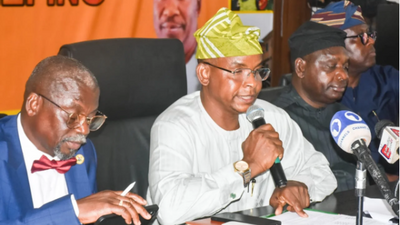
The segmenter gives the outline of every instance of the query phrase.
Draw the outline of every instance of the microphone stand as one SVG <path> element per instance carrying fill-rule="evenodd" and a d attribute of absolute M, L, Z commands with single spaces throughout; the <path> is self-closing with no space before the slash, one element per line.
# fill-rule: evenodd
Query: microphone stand
<path fill-rule="evenodd" d="M 363 223 L 363 202 L 365 194 L 366 184 L 366 176 L 367 174 L 366 169 L 363 163 L 359 160 L 358 159 L 357 164 L 355 180 L 355 195 L 357 198 L 358 203 L 357 210 L 356 221 L 356 225 L 362 225 Z"/>
<path fill-rule="evenodd" d="M 395 198 L 394 194 L 391 190 L 386 180 L 381 173 L 379 169 L 373 160 L 367 147 L 364 140 L 360 139 L 352 143 L 351 148 L 359 161 L 361 161 L 369 172 L 379 189 L 382 195 L 390 205 L 394 213 L 399 217 L 399 199 Z"/>

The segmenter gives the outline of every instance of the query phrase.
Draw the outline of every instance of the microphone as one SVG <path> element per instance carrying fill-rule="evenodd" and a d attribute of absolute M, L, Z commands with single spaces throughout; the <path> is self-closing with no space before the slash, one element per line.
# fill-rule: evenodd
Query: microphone
<path fill-rule="evenodd" d="M 343 110 L 337 112 L 332 118 L 330 124 L 330 129 L 332 137 L 341 149 L 348 153 L 353 154 L 352 145 L 354 141 L 359 139 L 363 139 L 366 145 L 368 146 L 371 140 L 371 133 L 369 128 L 360 116 L 350 111 Z"/>
<path fill-rule="evenodd" d="M 374 128 L 376 134 L 379 139 L 381 139 L 378 150 L 381 155 L 385 158 L 388 163 L 393 164 L 398 160 L 399 160 L 399 150 L 398 152 L 399 144 L 399 127 L 395 127 L 393 122 L 392 122 L 388 120 L 381 120 L 376 124 Z"/>
<path fill-rule="evenodd" d="M 265 122 L 264 117 L 264 110 L 260 107 L 256 105 L 251 105 L 253 106 L 249 107 L 246 113 L 246 118 L 247 116 L 248 121 L 252 123 L 254 129 L 255 129 L 267 123 Z M 272 167 L 269 169 L 274 181 L 275 185 L 280 188 L 285 187 L 287 184 L 287 180 L 280 161 L 279 157 L 278 157 Z"/>
<path fill-rule="evenodd" d="M 364 164 L 367 169 L 380 190 L 383 196 L 391 206 L 394 212 L 399 216 L 399 203 L 392 192 L 385 178 L 370 155 L 370 151 L 367 146 L 370 142 L 371 138 L 371 133 L 369 128 L 359 115 L 347 110 L 337 111 L 331 120 L 330 127 L 331 135 L 340 148 L 347 152 L 355 155 L 360 162 Z"/>

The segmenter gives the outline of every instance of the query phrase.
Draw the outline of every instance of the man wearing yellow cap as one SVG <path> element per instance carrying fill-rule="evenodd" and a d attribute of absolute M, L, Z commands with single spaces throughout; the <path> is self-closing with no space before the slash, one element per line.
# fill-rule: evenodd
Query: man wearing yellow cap
<path fill-rule="evenodd" d="M 261 81 L 268 77 L 269 70 L 261 67 L 262 51 L 258 41 L 260 31 L 257 27 L 243 26 L 238 16 L 226 8 L 223 8 L 200 29 L 194 34 L 198 43 L 196 56 L 198 60 L 197 75 L 202 87 L 201 91 L 184 96 L 172 105 L 158 117 L 153 126 L 151 133 L 150 160 L 148 201 L 159 205 L 158 223 L 167 224 L 177 224 L 222 212 L 230 212 L 268 205 L 275 207 L 277 215 L 281 213 L 283 206 L 288 205 L 288 210 L 297 212 L 301 217 L 308 217 L 303 210 L 312 201 L 320 201 L 333 192 L 337 184 L 325 157 L 314 149 L 310 143 L 304 138 L 298 126 L 283 110 L 256 98 L 261 88 Z M 247 121 L 245 112 L 254 103 L 264 110 L 264 117 L 267 124 L 253 130 L 251 123 Z M 278 156 L 288 180 L 287 187 L 276 188 L 269 170 Z"/>

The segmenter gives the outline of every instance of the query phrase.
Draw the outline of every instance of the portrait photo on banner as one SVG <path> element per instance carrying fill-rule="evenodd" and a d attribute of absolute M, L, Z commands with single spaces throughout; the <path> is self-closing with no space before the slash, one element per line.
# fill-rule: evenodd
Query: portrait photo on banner
<path fill-rule="evenodd" d="M 23 1 L 0 1 L 0 30 L 4 31 L 0 37 L 0 62 L 0 76 L 4 82 L 0 82 L 3 98 L 0 102 L 0 114 L 14 115 L 18 113 L 22 102 L 25 83 L 35 65 L 44 58 L 57 54 L 61 46 L 68 44 L 101 39 L 126 38 L 171 38 L 178 39 L 182 42 L 184 51 L 187 77 L 187 94 L 201 89 L 196 73 L 197 61 L 195 57 L 197 49 L 197 44 L 193 35 L 195 31 L 205 24 L 220 8 L 225 7 L 234 9 L 245 25 L 252 25 L 260 28 L 260 38 L 265 37 L 272 29 L 273 11 L 272 13 L 273 0 L 223 0 L 219 1 L 209 0 L 162 0 L 140 1 L 122 0 L 118 1 L 104 0 Z"/>

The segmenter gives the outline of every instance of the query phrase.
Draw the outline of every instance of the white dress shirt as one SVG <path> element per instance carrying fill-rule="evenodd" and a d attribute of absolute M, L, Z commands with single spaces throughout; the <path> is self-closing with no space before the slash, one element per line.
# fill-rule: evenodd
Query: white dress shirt
<path fill-rule="evenodd" d="M 39 208 L 43 205 L 47 203 L 69 194 L 64 174 L 60 174 L 54 169 L 50 169 L 31 173 L 31 170 L 34 160 L 38 160 L 44 155 L 50 160 L 59 160 L 58 157 L 53 157 L 37 149 L 35 145 L 29 140 L 24 131 L 21 122 L 21 116 L 19 113 L 17 120 L 18 133 L 22 151 L 27 172 L 30 188 L 33 204 L 34 208 Z M 71 199 L 75 212 L 78 217 L 79 214 L 79 210 L 75 199 L 73 195 L 71 195 Z"/>
<path fill-rule="evenodd" d="M 148 203 L 159 205 L 158 221 L 163 224 L 178 224 L 198 218 L 212 215 L 218 212 L 231 212 L 269 205 L 269 200 L 275 188 L 270 172 L 265 172 L 256 177 L 253 193 L 243 186 L 243 178 L 234 171 L 233 163 L 241 159 L 243 155 L 241 145 L 253 129 L 252 124 L 248 122 L 244 113 L 239 115 L 240 128 L 232 131 L 227 131 L 218 126 L 205 110 L 201 102 L 199 92 L 196 92 L 183 97 L 173 104 L 158 117 L 153 126 L 151 132 Z M 300 128 L 288 115 L 285 111 L 265 101 L 257 99 L 255 104 L 265 109 L 265 123 L 270 123 L 279 134 L 279 138 L 283 142 L 284 154 L 281 162 L 288 180 L 302 181 L 307 187 L 312 201 L 321 201 L 335 190 L 337 183 L 335 178 L 324 155 L 314 149 L 312 145 L 303 137 Z"/>

